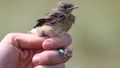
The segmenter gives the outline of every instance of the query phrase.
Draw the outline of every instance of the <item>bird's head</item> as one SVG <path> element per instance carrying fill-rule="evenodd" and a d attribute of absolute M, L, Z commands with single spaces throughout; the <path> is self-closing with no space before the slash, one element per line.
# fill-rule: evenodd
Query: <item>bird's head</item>
<path fill-rule="evenodd" d="M 72 13 L 71 12 L 75 9 L 79 7 L 74 5 L 74 4 L 62 2 L 59 2 L 57 5 L 57 9 L 62 12 L 66 14 Z"/>

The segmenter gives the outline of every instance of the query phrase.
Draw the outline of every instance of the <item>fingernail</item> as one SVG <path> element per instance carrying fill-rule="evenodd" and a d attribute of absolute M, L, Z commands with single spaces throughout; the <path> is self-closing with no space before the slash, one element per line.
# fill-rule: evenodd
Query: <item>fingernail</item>
<path fill-rule="evenodd" d="M 34 56 L 32 60 L 34 66 L 35 66 L 39 64 L 39 57 L 38 56 Z"/>
<path fill-rule="evenodd" d="M 61 59 L 70 59 L 72 57 L 72 53 L 73 49 L 67 48 L 63 49 L 65 48 L 60 48 L 62 49 L 58 49 L 57 52 L 62 56 Z"/>

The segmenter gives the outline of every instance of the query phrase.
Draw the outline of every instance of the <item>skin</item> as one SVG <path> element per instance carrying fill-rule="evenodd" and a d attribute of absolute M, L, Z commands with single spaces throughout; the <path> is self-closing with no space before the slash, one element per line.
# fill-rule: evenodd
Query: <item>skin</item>
<path fill-rule="evenodd" d="M 64 56 L 59 54 L 55 49 L 63 47 L 67 47 L 71 42 L 71 38 L 69 34 L 65 33 L 62 37 L 58 37 L 46 38 L 36 36 L 31 34 L 17 33 L 11 33 L 7 35 L 6 35 L 0 43 L 0 68 L 65 68 L 64 62 L 68 60 L 69 59 L 71 58 L 64 58 Z"/>

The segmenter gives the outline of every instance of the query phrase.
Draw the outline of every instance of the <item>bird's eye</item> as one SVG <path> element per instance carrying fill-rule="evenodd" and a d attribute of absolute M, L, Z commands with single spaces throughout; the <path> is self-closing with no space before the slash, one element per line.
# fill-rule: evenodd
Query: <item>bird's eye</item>
<path fill-rule="evenodd" d="M 65 9 L 67 9 L 67 6 L 62 7 Z"/>
<path fill-rule="evenodd" d="M 71 5 L 64 5 L 64 9 L 71 8 L 73 6 Z"/>

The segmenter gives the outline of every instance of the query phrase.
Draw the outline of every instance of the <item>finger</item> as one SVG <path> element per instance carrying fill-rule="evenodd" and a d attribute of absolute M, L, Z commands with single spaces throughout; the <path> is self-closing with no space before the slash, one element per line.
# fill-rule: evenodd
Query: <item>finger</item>
<path fill-rule="evenodd" d="M 48 50 L 62 48 L 67 47 L 70 43 L 71 45 L 72 40 L 70 35 L 66 33 L 62 34 L 61 36 L 57 36 L 50 38 L 49 38 L 45 40 L 44 41 L 42 45 L 45 50 Z"/>
<path fill-rule="evenodd" d="M 49 65 L 56 64 L 63 63 L 71 58 L 72 57 L 66 57 L 62 54 L 59 53 L 58 50 L 46 50 L 48 51 L 44 51 L 41 53 L 34 55 L 32 61 L 34 66 L 41 65 Z"/>
<path fill-rule="evenodd" d="M 65 68 L 65 66 L 62 62 L 61 64 L 51 65 L 40 65 L 33 68 Z"/>
<path fill-rule="evenodd" d="M 35 49 L 42 48 L 42 44 L 45 39 L 46 38 L 36 36 L 31 34 L 15 33 L 10 33 L 12 34 L 9 34 L 2 40 L 5 41 L 3 40 L 7 41 L 5 40 L 10 41 L 8 42 L 16 46 L 17 47 L 24 49 Z"/>

